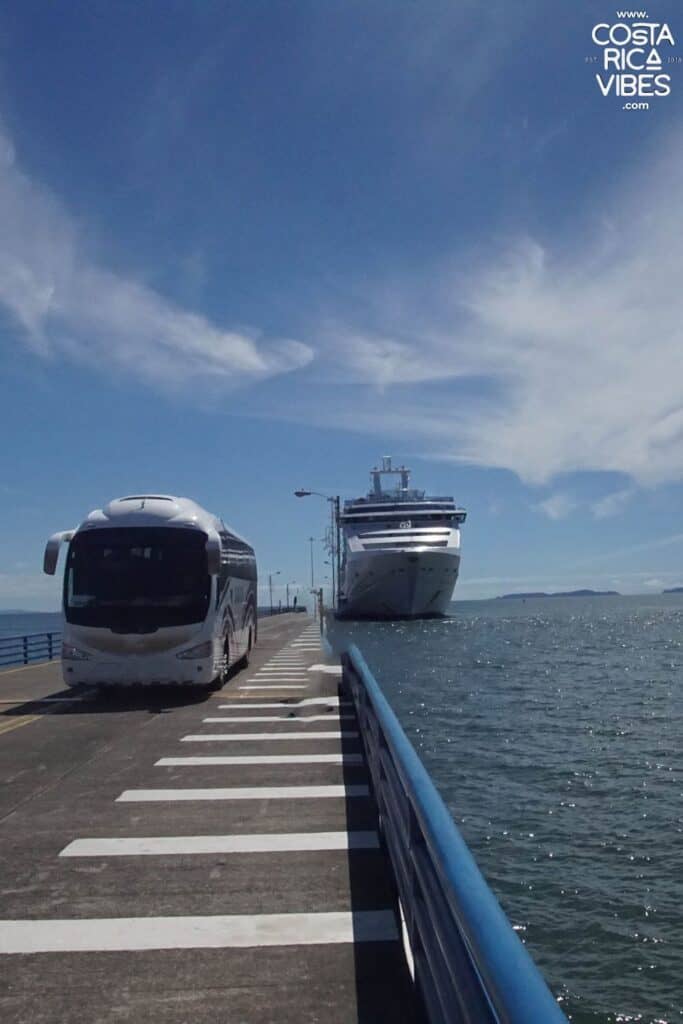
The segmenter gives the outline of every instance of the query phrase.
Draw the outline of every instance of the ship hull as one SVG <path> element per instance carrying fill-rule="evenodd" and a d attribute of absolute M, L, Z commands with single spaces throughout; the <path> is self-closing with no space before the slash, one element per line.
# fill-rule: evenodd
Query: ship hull
<path fill-rule="evenodd" d="M 339 616 L 347 618 L 375 618 L 380 619 L 441 617 L 447 613 L 458 576 L 460 557 L 458 550 L 417 550 L 408 551 L 394 550 L 389 551 L 348 553 L 343 584 L 343 596 L 339 609 Z"/>

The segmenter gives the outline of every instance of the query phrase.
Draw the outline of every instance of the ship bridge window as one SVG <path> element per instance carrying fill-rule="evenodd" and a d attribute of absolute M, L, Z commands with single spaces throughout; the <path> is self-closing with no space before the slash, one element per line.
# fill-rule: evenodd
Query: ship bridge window
<path fill-rule="evenodd" d="M 341 517 L 342 524 L 349 526 L 361 524 L 371 524 L 376 527 L 380 527 L 384 524 L 389 525 L 404 521 L 406 515 L 416 523 L 431 522 L 436 521 L 450 523 L 458 518 L 451 512 L 431 512 L 427 513 L 421 512 L 402 512 L 394 514 L 354 515 Z"/>

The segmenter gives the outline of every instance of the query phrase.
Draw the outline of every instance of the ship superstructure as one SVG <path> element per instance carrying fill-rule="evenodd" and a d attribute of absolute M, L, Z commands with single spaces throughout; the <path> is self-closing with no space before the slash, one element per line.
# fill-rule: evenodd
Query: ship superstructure
<path fill-rule="evenodd" d="M 422 491 L 410 487 L 410 470 L 403 465 L 393 469 L 391 457 L 383 457 L 381 466 L 371 469 L 372 488 L 367 496 L 345 501 L 339 519 L 343 540 L 343 558 L 340 593 L 339 612 L 345 617 L 412 618 L 444 615 L 448 609 L 458 575 L 460 560 L 460 525 L 465 521 L 466 511 L 456 505 L 452 497 L 428 496 Z M 383 478 L 389 478 L 391 484 L 385 488 Z"/>

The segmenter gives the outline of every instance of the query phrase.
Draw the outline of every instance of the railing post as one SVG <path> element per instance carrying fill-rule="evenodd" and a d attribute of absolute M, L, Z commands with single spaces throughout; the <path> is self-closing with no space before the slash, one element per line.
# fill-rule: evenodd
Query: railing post
<path fill-rule="evenodd" d="M 24 635 L 23 638 L 23 663 L 24 665 L 28 664 L 28 636 Z"/>
<path fill-rule="evenodd" d="M 53 660 L 53 642 L 52 638 L 53 636 L 52 632 L 47 634 L 48 642 L 48 660 Z"/>

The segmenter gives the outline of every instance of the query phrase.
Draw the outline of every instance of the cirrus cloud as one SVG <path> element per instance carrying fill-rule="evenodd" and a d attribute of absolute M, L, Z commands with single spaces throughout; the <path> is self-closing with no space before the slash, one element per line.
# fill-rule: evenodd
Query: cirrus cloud
<path fill-rule="evenodd" d="M 19 328 L 18 335 L 35 352 L 44 356 L 64 357 L 99 368 L 121 370 L 156 386 L 175 389 L 198 380 L 227 388 L 306 366 L 313 356 L 312 348 L 300 341 L 284 338 L 264 340 L 258 332 L 232 331 L 220 327 L 201 314 L 183 308 L 141 282 L 98 265 L 89 256 L 74 219 L 48 190 L 20 170 L 11 140 L 0 131 L 0 304 Z"/>
<path fill-rule="evenodd" d="M 336 410 L 341 424 L 425 441 L 444 458 L 512 470 L 526 482 L 542 484 L 563 473 L 594 470 L 621 473 L 645 486 L 683 478 L 683 295 L 679 271 L 683 258 L 683 180 L 678 172 L 683 156 L 683 137 L 680 133 L 663 147 L 658 161 L 650 157 L 620 185 L 578 210 L 572 237 L 551 234 L 543 240 L 521 235 L 490 251 L 484 261 L 479 251 L 459 253 L 456 271 L 439 269 L 428 287 L 417 289 L 405 280 L 393 290 L 379 287 L 376 307 L 365 325 L 339 319 L 326 342 L 337 372 L 356 384 L 371 382 L 385 394 L 382 401 L 360 403 L 352 396 Z M 626 504 L 632 493 L 629 487 L 593 510 L 598 518 L 613 514 Z"/>

